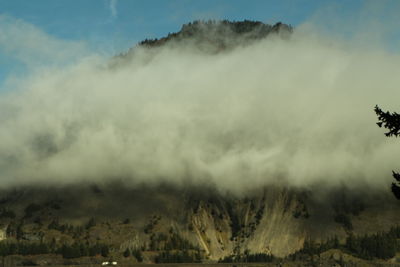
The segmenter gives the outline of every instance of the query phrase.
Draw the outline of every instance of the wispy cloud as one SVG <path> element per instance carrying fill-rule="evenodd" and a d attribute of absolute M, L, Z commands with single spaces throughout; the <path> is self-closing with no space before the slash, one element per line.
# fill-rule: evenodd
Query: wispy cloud
<path fill-rule="evenodd" d="M 0 15 L 0 52 L 5 54 L 12 59 L 22 63 L 27 66 L 36 68 L 41 65 L 56 64 L 62 64 L 70 62 L 80 58 L 88 52 L 85 42 L 78 41 L 71 41 L 61 40 L 50 35 L 33 25 L 10 16 Z"/>
<path fill-rule="evenodd" d="M 111 17 L 112 19 L 116 19 L 118 15 L 117 5 L 118 1 L 119 0 L 110 0 L 109 3 L 109 8 L 111 13 Z"/>

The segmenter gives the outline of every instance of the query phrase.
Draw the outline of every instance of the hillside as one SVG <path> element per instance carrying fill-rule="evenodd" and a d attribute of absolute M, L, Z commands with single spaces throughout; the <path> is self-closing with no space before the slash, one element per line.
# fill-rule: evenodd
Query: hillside
<path fill-rule="evenodd" d="M 259 40 L 273 34 L 277 34 L 283 37 L 289 37 L 293 30 L 291 26 L 279 22 L 273 25 L 269 25 L 258 21 L 249 21 L 249 20 L 234 22 L 224 20 L 222 21 L 209 21 L 205 22 L 201 21 L 196 21 L 183 25 L 180 31 L 175 33 L 171 33 L 166 37 L 159 39 L 146 39 L 140 42 L 138 46 L 143 46 L 152 48 L 166 45 L 171 42 L 182 42 L 190 40 L 196 43 L 199 47 L 206 44 L 217 47 L 219 51 L 236 45 L 243 44 L 249 44 L 253 41 Z"/>
<path fill-rule="evenodd" d="M 50 101 L 50 111 L 61 105 L 57 114 L 43 110 L 37 117 L 46 122 L 25 135 L 17 135 L 16 148 L 5 145 L 3 165 L 12 166 L 4 173 L 26 178 L 18 183 L 11 182 L 0 190 L 0 254 L 6 264 L 33 265 L 96 264 L 111 258 L 123 263 L 203 263 L 284 262 L 291 266 L 313 264 L 383 266 L 399 261 L 400 240 L 400 204 L 387 189 L 365 183 L 363 173 L 358 169 L 358 153 L 371 154 L 371 148 L 360 150 L 353 140 L 342 142 L 343 134 L 325 127 L 324 117 L 317 118 L 323 125 L 314 129 L 320 139 L 333 132 L 321 145 L 310 138 L 311 130 L 296 136 L 307 119 L 298 124 L 292 115 L 299 113 L 287 100 L 303 96 L 277 90 L 272 92 L 285 99 L 277 108 L 263 109 L 276 101 L 267 94 L 258 97 L 257 93 L 267 91 L 263 86 L 276 76 L 284 88 L 294 86 L 285 76 L 292 66 L 278 66 L 280 56 L 273 57 L 273 63 L 254 77 L 267 77 L 265 82 L 254 85 L 252 92 L 244 90 L 255 82 L 253 76 L 235 80 L 239 87 L 232 91 L 230 82 L 232 71 L 244 61 L 220 56 L 236 52 L 252 56 L 241 70 L 251 73 L 257 69 L 252 65 L 258 53 L 250 53 L 254 45 L 270 40 L 282 46 L 291 41 L 293 27 L 280 23 L 270 25 L 260 22 L 196 21 L 183 25 L 180 31 L 159 39 L 146 39 L 126 52 L 112 58 L 105 68 L 97 66 L 80 77 L 84 81 L 77 90 L 91 89 L 91 83 L 99 74 L 105 76 L 103 91 L 89 91 L 85 97 L 70 97 L 72 106 L 62 105 L 67 90 Z M 186 74 L 195 78 L 200 89 L 191 91 L 192 80 L 181 77 L 182 70 L 193 67 L 191 58 L 219 57 L 215 63 L 218 67 L 213 71 L 214 83 L 206 84 L 209 90 L 201 91 L 203 82 L 208 80 L 209 61 L 197 61 L 198 67 Z M 27 123 L 23 116 L 11 109 L 10 114 L 16 114 L 8 124 L 12 129 L 9 136 L 13 137 Z M 169 67 L 177 78 L 170 81 L 169 88 L 180 88 L 175 95 L 158 87 L 169 75 Z M 174 68 L 168 63 L 182 53 L 189 57 Z M 306 165 L 302 170 L 307 183 L 298 183 L 297 170 Z M 148 61 L 161 77 L 154 82 Z M 306 79 L 295 71 L 294 80 L 300 82 Z M 320 167 L 316 161 L 321 154 L 326 161 Z M 287 119 L 288 128 L 281 127 L 280 118 Z M 132 85 L 129 81 L 132 76 L 138 76 L 138 82 Z M 337 139 L 344 149 L 336 152 Z M 361 179 L 347 184 L 347 177 Z M 69 82 L 75 84 L 64 77 L 57 85 Z M 325 167 L 338 172 L 325 174 Z M 330 82 L 335 72 L 325 74 Z M 115 87 L 123 85 L 124 90 L 114 92 Z M 327 118 L 336 121 L 336 117 L 327 112 Z M 227 68 L 222 79 L 218 71 Z M 275 68 L 279 74 L 268 76 Z M 26 174 L 36 175 L 32 182 Z M 259 54 L 268 50 L 258 47 Z M 148 73 L 141 73 L 140 68 L 147 69 Z M 278 137 L 288 135 L 282 142 Z M 340 167 L 342 156 L 346 162 Z M 274 162 L 268 161 L 276 154 Z M 337 178 L 337 182 L 326 182 Z"/>
<path fill-rule="evenodd" d="M 243 197 L 223 195 L 209 188 L 177 188 L 167 185 L 154 187 L 144 186 L 130 188 L 123 184 L 114 183 L 101 186 L 85 185 L 57 188 L 27 188 L 2 192 L 1 209 L 1 224 L 6 242 L 41 243 L 60 249 L 65 245 L 84 244 L 89 248 L 98 245 L 106 245 L 109 251 L 106 256 L 111 256 L 121 260 L 125 251 L 139 251 L 146 262 L 157 262 L 157 255 L 166 251 L 188 251 L 190 255 L 198 254 L 199 260 L 218 260 L 231 255 L 241 255 L 245 253 L 262 253 L 279 257 L 284 257 L 302 249 L 306 241 L 324 242 L 336 236 L 341 244 L 345 244 L 347 235 L 352 234 L 359 236 L 388 230 L 400 221 L 399 204 L 392 199 L 390 195 L 386 197 L 377 193 L 368 200 L 360 196 L 355 196 L 344 188 L 329 192 L 329 197 L 321 202 L 318 194 L 275 187 L 270 187 Z M 68 253 L 54 251 L 69 259 Z M 129 256 L 130 261 L 135 261 L 135 257 Z M 92 256 L 102 252 L 101 248 Z"/>
<path fill-rule="evenodd" d="M 213 54 L 229 51 L 240 46 L 248 46 L 255 42 L 268 37 L 272 38 L 277 36 L 283 39 L 288 39 L 293 32 L 293 28 L 289 25 L 279 22 L 273 25 L 265 24 L 261 22 L 248 20 L 240 21 L 230 21 L 225 20 L 221 21 L 194 21 L 183 25 L 179 32 L 169 33 L 166 37 L 151 39 L 146 39 L 140 42 L 126 52 L 115 57 L 111 62 L 111 67 L 117 67 L 125 63 L 135 57 L 139 48 L 150 49 L 155 51 L 160 48 L 165 48 L 194 49 L 202 53 Z"/>

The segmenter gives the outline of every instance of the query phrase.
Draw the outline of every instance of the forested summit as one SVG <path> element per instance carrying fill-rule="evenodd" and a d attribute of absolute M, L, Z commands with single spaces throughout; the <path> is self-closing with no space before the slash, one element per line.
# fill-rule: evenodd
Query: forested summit
<path fill-rule="evenodd" d="M 218 43 L 222 44 L 224 40 L 227 41 L 239 38 L 245 40 L 254 40 L 263 38 L 272 33 L 279 34 L 287 38 L 292 31 L 292 26 L 279 22 L 273 25 L 265 24 L 259 21 L 243 20 L 245 21 L 231 21 L 225 20 L 219 21 L 211 20 L 209 21 L 196 21 L 184 24 L 179 32 L 173 33 L 169 33 L 168 36 L 158 39 L 146 39 L 138 44 L 142 46 L 159 46 L 173 40 L 178 41 L 193 39 L 197 41 L 206 41 L 212 43 Z"/>
<path fill-rule="evenodd" d="M 133 55 L 136 48 L 155 48 L 167 46 L 174 46 L 194 48 L 207 53 L 216 53 L 222 51 L 231 49 L 241 45 L 247 45 L 271 35 L 275 35 L 286 40 L 290 36 L 293 31 L 292 26 L 279 22 L 273 25 L 266 24 L 259 21 L 243 20 L 245 21 L 232 21 L 224 20 L 218 21 L 214 20 L 204 21 L 197 20 L 183 25 L 179 32 L 169 33 L 166 37 L 151 39 L 146 39 L 140 42 L 135 46 L 131 48 L 125 53 L 123 53 L 113 59 L 122 60 L 128 59 Z"/>

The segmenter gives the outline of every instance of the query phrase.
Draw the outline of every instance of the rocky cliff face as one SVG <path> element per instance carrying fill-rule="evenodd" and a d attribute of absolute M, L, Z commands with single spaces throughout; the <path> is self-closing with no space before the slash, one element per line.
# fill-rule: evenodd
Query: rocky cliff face
<path fill-rule="evenodd" d="M 111 244 L 114 249 L 121 252 L 127 249 L 141 249 L 145 251 L 160 251 L 169 246 L 189 246 L 197 247 L 213 261 L 232 254 L 253 253 L 268 253 L 282 257 L 292 253 L 302 248 L 305 240 L 324 240 L 335 235 L 343 240 L 350 231 L 359 234 L 386 230 L 391 226 L 396 225 L 400 218 L 398 203 L 381 195 L 362 201 L 362 208 L 351 194 L 342 190 L 327 193 L 330 197 L 323 201 L 308 192 L 279 187 L 270 187 L 242 196 L 222 194 L 208 189 L 161 187 L 128 188 L 121 184 L 98 186 L 86 186 L 53 189 L 44 191 L 40 188 L 29 188 L 2 192 L 1 211 L 1 226 L 7 231 L 7 239 L 12 240 L 17 239 L 34 241 L 41 240 L 58 244 L 81 242 L 95 243 L 99 242 Z M 70 231 L 63 225 L 69 225 L 81 230 L 80 234 L 76 234 L 74 229 Z M 338 213 L 348 219 L 347 224 L 338 219 Z M 13 225 L 21 227 L 19 237 L 13 229 Z M 14 215 L 7 215 L 6 211 L 15 211 Z M 169 240 L 175 240 L 173 245 Z"/>
<path fill-rule="evenodd" d="M 271 253 L 279 256 L 283 256 L 293 252 L 301 248 L 306 236 L 305 228 L 302 225 L 304 218 L 301 218 L 303 210 L 297 215 L 299 206 L 305 206 L 299 200 L 290 193 L 283 189 L 276 188 L 275 190 L 266 190 L 250 198 L 236 199 L 233 198 L 214 201 L 201 201 L 190 216 L 194 230 L 201 245 L 211 258 L 216 259 L 233 254 L 239 254 L 247 251 L 254 252 Z"/>
<path fill-rule="evenodd" d="M 224 198 L 209 200 L 201 200 L 196 208 L 190 208 L 190 216 L 192 225 L 199 244 L 208 254 L 213 259 L 218 259 L 228 255 L 245 253 L 247 251 L 251 253 L 269 253 L 279 257 L 284 257 L 302 248 L 306 240 L 314 240 L 318 242 L 337 236 L 342 242 L 350 232 L 359 235 L 381 231 L 386 231 L 392 226 L 396 225 L 400 218 L 398 211 L 400 207 L 390 194 L 386 195 L 382 192 L 376 194 L 370 193 L 369 197 L 357 196 L 344 188 L 326 192 L 323 201 L 318 193 L 314 194 L 309 192 L 292 190 L 279 187 L 269 187 L 249 197 L 233 198 Z"/>

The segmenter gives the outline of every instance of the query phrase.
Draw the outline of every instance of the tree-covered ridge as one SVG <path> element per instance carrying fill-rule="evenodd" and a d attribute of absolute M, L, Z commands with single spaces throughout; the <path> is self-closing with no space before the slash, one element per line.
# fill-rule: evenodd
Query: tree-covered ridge
<path fill-rule="evenodd" d="M 126 230 L 133 231 L 132 226 L 128 218 L 121 222 L 114 222 L 112 223 L 99 221 L 92 217 L 87 222 L 80 225 L 74 225 L 63 223 L 57 218 L 47 222 L 39 221 L 31 217 L 37 216 L 38 208 L 33 212 L 31 207 L 40 207 L 36 204 L 30 205 L 25 209 L 25 216 L 20 220 L 14 219 L 11 221 L 5 231 L 7 239 L 0 241 L 0 256 L 21 255 L 40 255 L 45 254 L 60 255 L 65 259 L 74 259 L 84 257 L 123 257 L 129 260 L 133 258 L 135 262 L 139 262 L 143 261 L 142 253 L 146 252 L 156 255 L 154 259 L 158 262 L 199 262 L 204 256 L 200 249 L 171 228 L 168 233 L 159 232 L 155 233 L 151 232 L 150 243 L 144 242 L 141 246 L 137 244 L 133 246 L 122 247 L 111 240 L 105 240 L 97 235 L 94 241 L 91 237 L 93 234 L 105 231 L 104 226 L 115 228 L 126 228 Z M 35 224 L 35 233 L 26 229 Z M 54 236 L 52 239 L 48 239 L 50 234 Z M 34 220 L 34 224 L 30 221 L 27 218 Z M 26 216 L 27 213 L 31 216 Z"/>
<path fill-rule="evenodd" d="M 305 255 L 318 255 L 330 249 L 339 249 L 344 252 L 348 253 L 362 259 L 370 260 L 377 259 L 389 259 L 395 256 L 396 252 L 400 251 L 400 245 L 399 241 L 400 237 L 400 227 L 396 226 L 391 228 L 389 231 L 368 235 L 354 235 L 353 233 L 349 233 L 344 243 L 339 242 L 338 238 L 335 236 L 321 243 L 317 243 L 312 240 L 306 240 L 302 249 L 288 257 L 293 260 L 303 257 Z"/>
<path fill-rule="evenodd" d="M 340 251 L 348 255 L 351 255 L 357 258 L 369 261 L 378 259 L 383 260 L 387 260 L 393 258 L 400 249 L 400 245 L 399 241 L 400 237 L 400 227 L 396 226 L 385 232 L 380 232 L 375 234 L 357 235 L 350 232 L 347 236 L 345 240 L 340 241 L 338 237 L 334 236 L 322 242 L 317 242 L 311 239 L 305 241 L 302 249 L 286 257 L 285 260 L 289 261 L 312 262 L 311 266 L 325 266 L 321 257 L 322 254 L 330 250 Z M 248 250 L 240 254 L 234 254 L 224 257 L 219 260 L 220 263 L 235 263 L 268 262 L 281 262 L 283 259 L 267 253 L 256 253 L 252 254 Z"/>
<path fill-rule="evenodd" d="M 230 21 L 226 20 L 218 21 L 213 20 L 205 21 L 201 21 L 197 20 L 183 25 L 180 31 L 175 33 L 169 33 L 168 36 L 158 39 L 145 39 L 139 43 L 140 46 L 149 47 L 154 47 L 163 45 L 173 40 L 178 41 L 193 39 L 200 41 L 223 45 L 227 46 L 229 41 L 241 37 L 248 41 L 263 38 L 272 33 L 277 33 L 290 34 L 292 31 L 292 26 L 279 22 L 273 25 L 265 24 L 259 21 L 243 20 L 245 21 Z"/>
<path fill-rule="evenodd" d="M 215 54 L 222 51 L 229 51 L 238 46 L 246 46 L 258 40 L 274 35 L 287 40 L 293 32 L 293 26 L 279 22 L 272 25 L 258 21 L 246 20 L 240 21 L 218 20 L 210 20 L 206 21 L 200 20 L 196 20 L 182 25 L 180 30 L 176 32 L 170 33 L 166 36 L 159 38 L 147 38 L 131 48 L 127 51 L 116 55 L 110 62 L 110 67 L 117 67 L 133 58 L 138 48 L 151 49 L 167 46 L 175 47 L 179 46 L 179 49 L 193 49 L 208 54 Z"/>

